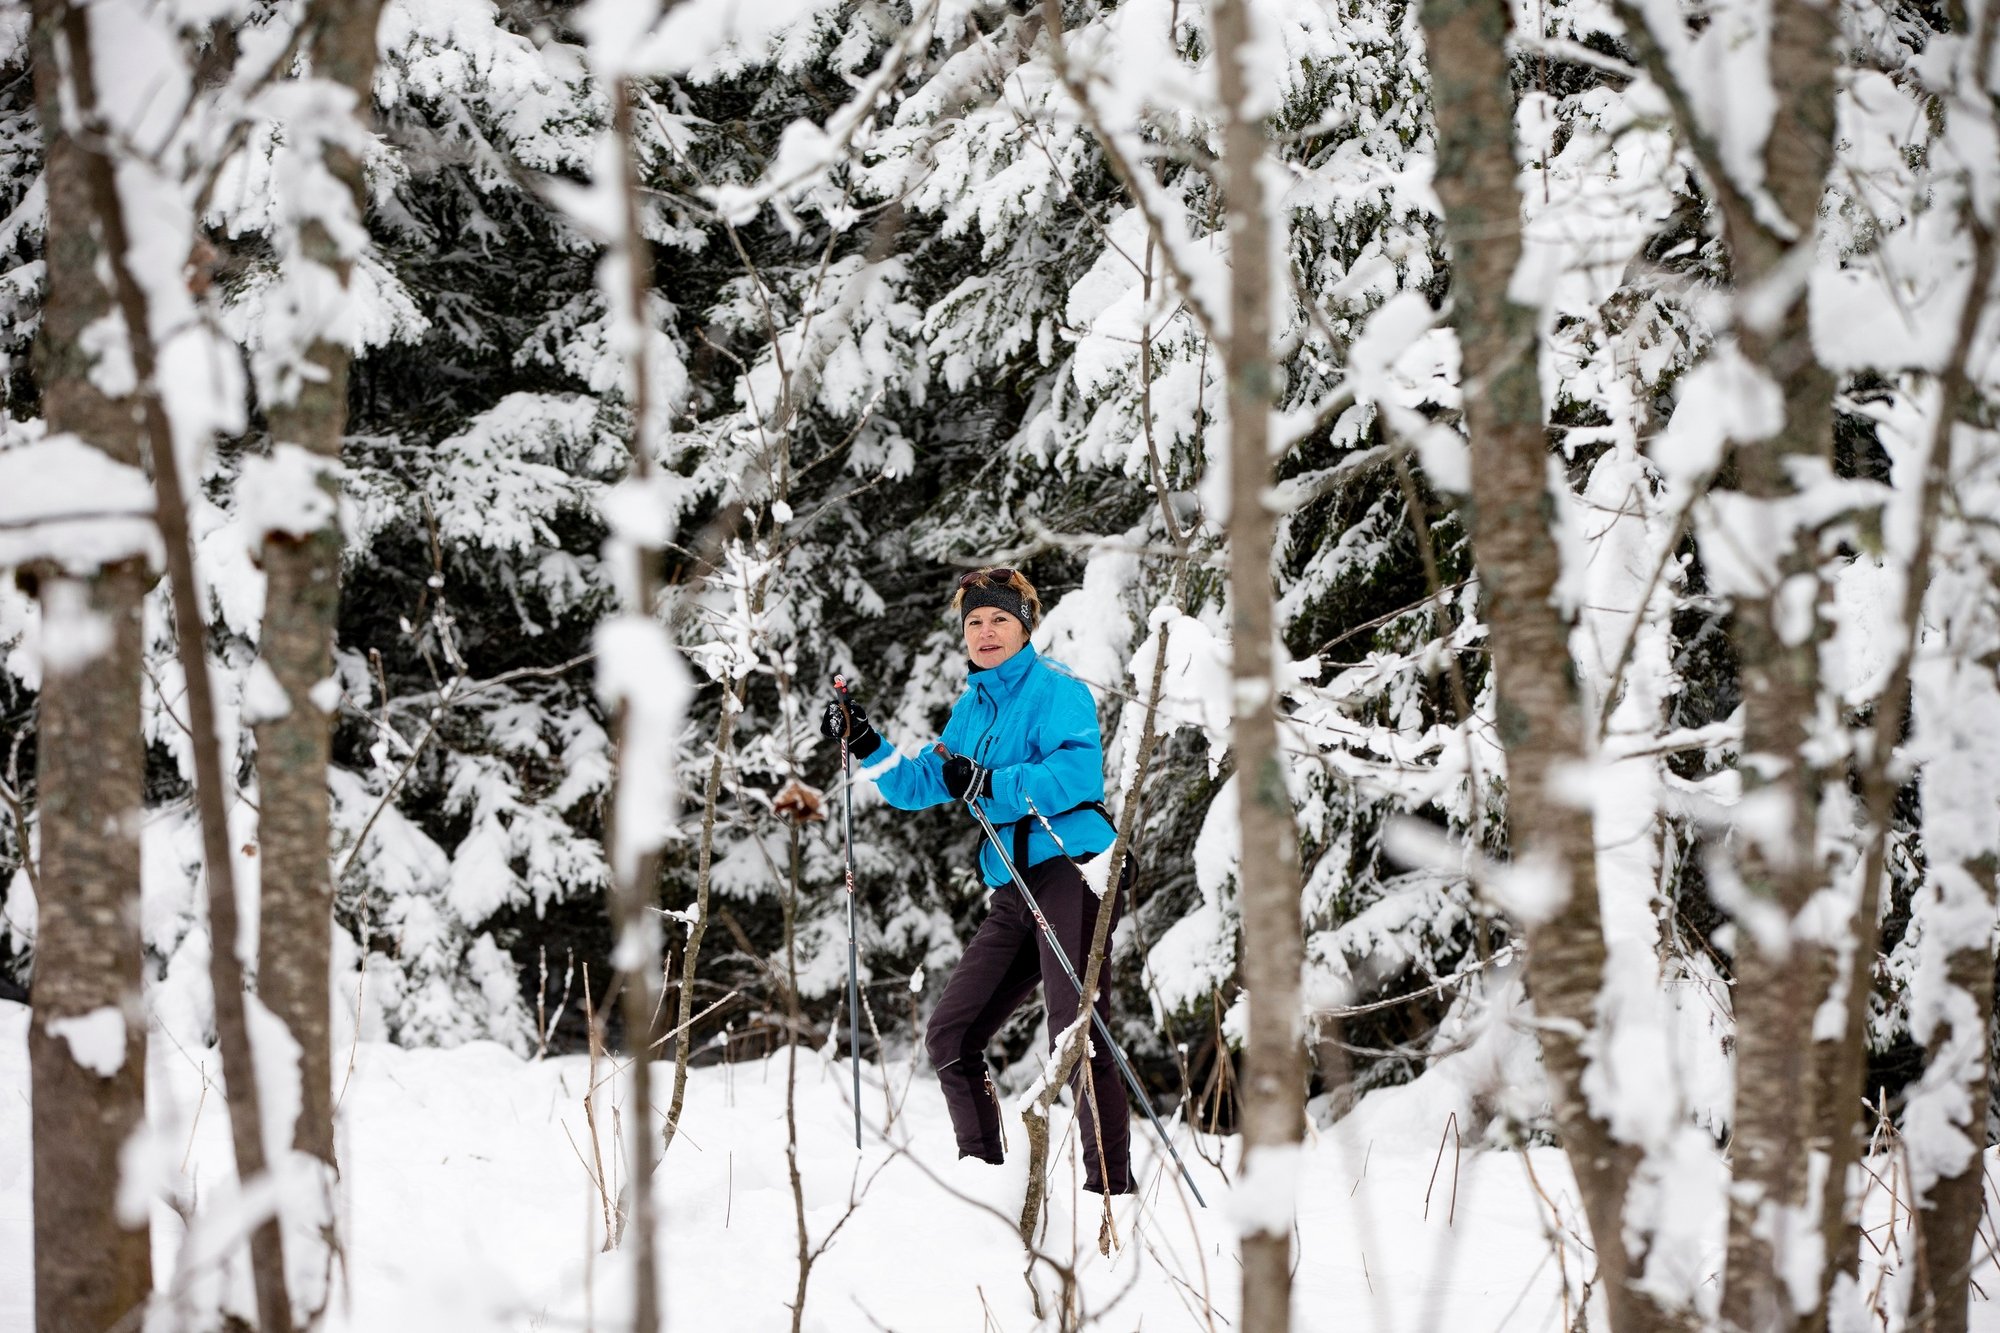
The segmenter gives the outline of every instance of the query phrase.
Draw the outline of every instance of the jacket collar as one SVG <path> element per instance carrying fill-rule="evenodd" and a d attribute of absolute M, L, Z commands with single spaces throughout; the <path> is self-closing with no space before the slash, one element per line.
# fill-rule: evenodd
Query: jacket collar
<path fill-rule="evenodd" d="M 1032 644 L 1026 644 L 1016 653 L 997 666 L 990 668 L 972 667 L 968 683 L 976 685 L 992 696 L 1008 696 L 1015 692 L 1033 669 L 1037 660 L 1037 654 Z"/>

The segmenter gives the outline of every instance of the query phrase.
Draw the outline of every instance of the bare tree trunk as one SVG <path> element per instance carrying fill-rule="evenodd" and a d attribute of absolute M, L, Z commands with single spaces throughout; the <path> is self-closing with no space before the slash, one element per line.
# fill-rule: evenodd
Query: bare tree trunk
<path fill-rule="evenodd" d="M 626 864 L 623 852 L 613 851 L 612 903 L 621 1004 L 631 1065 L 631 1220 L 637 1236 L 633 1333 L 653 1333 L 660 1327 L 658 1255 L 652 1208 L 655 1138 L 652 1097 L 650 1032 L 659 1005 L 661 938 L 653 904 L 660 866 L 657 847 L 649 847 Z M 609 295 L 625 304 L 623 315 L 636 341 L 629 354 L 632 411 L 631 476 L 641 482 L 651 474 L 649 367 L 645 345 L 652 271 L 648 246 L 640 227 L 630 86 L 621 77 L 612 90 L 612 134 L 619 164 L 624 226 L 618 244 L 623 249 L 625 288 Z M 650 618 L 657 587 L 656 552 L 631 543 L 625 553 L 626 616 Z M 614 722 L 619 785 L 631 781 L 625 768 L 635 749 L 635 714 L 630 699 L 620 702 Z M 607 838 L 615 850 L 629 840 L 615 799 Z"/>
<path fill-rule="evenodd" d="M 783 924 L 785 955 L 786 1055 L 786 1154 L 789 1182 L 793 1198 L 797 1245 L 797 1266 L 794 1296 L 791 1304 L 791 1333 L 800 1333 L 809 1280 L 816 1254 L 810 1242 L 802 1176 L 798 1161 L 797 1094 L 797 1051 L 799 1034 L 803 1024 L 797 988 L 796 925 L 801 866 L 800 826 L 796 821 L 789 821 L 788 879 L 783 906 Z"/>
<path fill-rule="evenodd" d="M 1644 1259 L 1629 1248 L 1623 1211 L 1638 1151 L 1614 1138 L 1583 1095 L 1584 1037 L 1595 1029 L 1605 960 L 1591 814 L 1553 791 L 1554 771 L 1584 755 L 1583 703 L 1571 668 L 1567 626 L 1554 600 L 1561 555 L 1551 532 L 1551 475 L 1535 353 L 1536 310 L 1507 299 L 1521 251 L 1512 98 L 1505 53 L 1511 13 L 1503 0 L 1427 0 L 1422 12 L 1439 140 L 1438 186 L 1452 249 L 1452 310 L 1461 345 L 1474 489 L 1472 532 L 1491 649 L 1498 732 L 1506 754 L 1509 845 L 1513 863 L 1562 881 L 1562 903 L 1543 921 L 1526 923 L 1528 987 L 1541 1020 L 1540 1043 L 1554 1101 L 1554 1116 L 1582 1195 L 1613 1327 L 1623 1333 L 1672 1326 L 1674 1319 L 1638 1286 Z"/>
<path fill-rule="evenodd" d="M 88 618 L 107 634 L 103 650 L 79 666 L 44 665 L 36 732 L 40 834 L 39 915 L 30 1045 L 36 1327 L 46 1330 L 101 1330 L 123 1321 L 147 1300 L 152 1288 L 149 1227 L 119 1221 L 120 1149 L 144 1122 L 145 1024 L 141 1004 L 141 943 L 138 921 L 144 754 L 141 725 L 142 603 L 151 579 L 142 556 L 82 577 L 51 567 L 39 572 L 43 622 L 52 638 Z M 130 402 L 103 394 L 91 381 L 92 357 L 80 343 L 83 331 L 110 310 L 110 298 L 94 270 L 99 256 L 86 160 L 61 123 L 54 45 L 63 14 L 56 0 L 37 0 L 33 15 L 33 75 L 45 146 L 46 288 L 34 366 L 50 431 L 72 433 L 118 462 L 137 467 L 142 453 Z M 94 1014 L 118 1016 L 121 1061 L 108 1072 L 85 1064 L 62 1035 L 66 1025 Z"/>
<path fill-rule="evenodd" d="M 1252 49 L 1248 0 L 1217 0 L 1211 11 L 1215 63 L 1223 112 L 1223 179 L 1231 260 L 1228 333 L 1222 348 L 1230 429 L 1229 597 L 1234 681 L 1233 749 L 1236 757 L 1241 841 L 1238 890 L 1243 930 L 1243 974 L 1250 999 L 1243 1104 L 1245 1170 L 1284 1172 L 1283 1158 L 1303 1137 L 1305 1071 L 1299 1008 L 1303 954 L 1297 836 L 1294 814 L 1277 747 L 1273 574 L 1274 518 L 1264 496 L 1273 483 L 1268 427 L 1277 374 L 1271 356 L 1270 207 L 1258 177 L 1267 146 L 1264 127 L 1250 112 L 1244 63 Z M 1242 1236 L 1243 1326 L 1248 1333 L 1282 1333 L 1290 1328 L 1291 1252 L 1289 1223 L 1270 1216 Z"/>
<path fill-rule="evenodd" d="M 1815 853 L 1822 775 L 1801 750 L 1819 699 L 1817 652 L 1823 622 L 1812 532 L 1792 533 L 1783 504 L 1795 491 L 1790 460 L 1826 456 L 1830 448 L 1833 378 L 1815 359 L 1809 338 L 1805 285 L 1782 272 L 1797 252 L 1810 253 L 1833 148 L 1835 80 L 1834 12 L 1808 0 L 1774 0 L 1768 71 L 1777 103 L 1764 163 L 1764 206 L 1724 168 L 1720 151 L 1676 82 L 1638 4 L 1615 0 L 1635 47 L 1672 108 L 1681 136 L 1700 162 L 1729 246 L 1736 290 L 1787 293 L 1776 315 L 1753 318 L 1746 306 L 1735 331 L 1744 354 L 1780 387 L 1786 419 L 1774 438 L 1735 451 L 1736 488 L 1769 504 L 1768 530 L 1784 541 L 1768 586 L 1725 590 L 1734 594 L 1733 644 L 1738 658 L 1746 718 L 1740 771 L 1746 800 L 1767 794 L 1785 807 L 1774 835 L 1744 839 L 1740 867 L 1745 896 L 1786 934 L 1783 940 L 1760 941 L 1751 922 L 1741 931 L 1735 959 L 1736 1103 L 1733 1119 L 1734 1155 L 1723 1323 L 1739 1329 L 1789 1328 L 1798 1320 L 1779 1278 L 1783 1262 L 1768 1243 L 1776 1217 L 1766 1210 L 1808 1206 L 1809 1152 L 1829 1152 L 1843 1135 L 1860 1134 L 1859 1090 L 1834 1087 L 1838 1048 L 1814 1049 L 1810 1016 L 1834 979 L 1831 956 L 1790 938 L 1790 926 L 1823 877 Z M 1828 1188 L 1841 1191 L 1845 1179 L 1833 1175 Z"/>
<path fill-rule="evenodd" d="M 1951 356 L 1940 379 L 1938 415 L 1932 422 L 1921 484 L 1920 516 L 1905 585 L 1899 655 L 1876 702 L 1872 733 L 1859 774 L 1867 828 L 1861 899 L 1855 918 L 1856 943 L 1847 970 L 1843 1033 L 1827 1066 L 1826 1086 L 1818 1110 L 1828 1123 L 1829 1181 L 1845 1181 L 1866 1150 L 1867 1126 L 1862 1122 L 1868 1013 L 1880 940 L 1880 898 L 1894 807 L 1901 779 L 1896 771 L 1897 751 L 1929 594 L 1945 499 L 1955 476 L 1979 476 L 1978 463 L 1953 468 L 1950 450 L 1955 426 L 1980 420 L 1977 390 L 1967 371 L 1996 270 L 1996 233 L 1971 208 L 1969 183 L 1960 211 L 1974 245 L 1971 283 Z M 1967 1293 L 1964 1279 L 1951 1291 L 1941 1290 L 1961 1263 L 1969 1279 L 1969 1254 L 1940 1254 L 1970 1240 L 1983 1203 L 1976 1168 L 1969 1183 L 1962 1174 L 1940 1184 L 1931 1201 L 1927 1274 L 1939 1329 L 1963 1326 Z M 1821 1297 L 1830 1297 L 1840 1276 L 1857 1277 L 1862 1244 L 1860 1193 L 1829 1188 L 1822 1203 L 1822 1233 L 1828 1256 Z M 1963 988 L 1979 1009 L 1982 1035 L 1991 1019 L 1993 1000 L 1991 964 L 1975 958 L 1951 958 L 1948 985 Z M 1967 680 L 1962 722 L 1971 723 L 1989 703 Z M 1966 1075 L 1979 1081 L 1968 1105 L 1985 1107 L 1983 1042 L 1978 1067 Z M 1945 624 L 1953 613 L 1967 616 L 1961 632 L 1977 634 L 1980 623 L 1972 608 L 1946 608 Z M 1964 872 L 1983 879 L 1990 901 L 1993 871 L 1971 857 Z M 1927 877 L 1955 873 L 1942 855 L 1927 858 Z M 1925 829 L 1944 814 L 1926 799 Z M 1957 793 L 1977 808 L 1978 793 Z M 2000 26 L 1988 25 L 1988 43 Z M 1947 541 L 1944 559 L 1954 558 Z"/>
<path fill-rule="evenodd" d="M 1966 371 L 1982 315 L 1988 314 L 1996 268 L 2000 268 L 2000 231 L 1979 217 L 1967 179 L 1960 213 L 1974 244 L 1973 279 L 1959 325 L 1957 347 L 1942 379 L 1925 499 L 1927 511 L 1912 580 L 1932 576 L 1909 594 L 1912 637 L 1904 662 L 1916 657 L 1915 628 L 1921 619 L 1937 625 L 1946 643 L 1938 659 L 1923 665 L 1913 700 L 1917 747 L 1925 764 L 1923 833 L 1927 880 L 1913 909 L 1922 952 L 1919 967 L 1944 971 L 1928 1043 L 1930 1060 L 1906 1113 L 1906 1131 L 1959 1141 L 1924 1144 L 1923 1162 L 1940 1163 L 1948 1151 L 1962 1154 L 1957 1169 L 1940 1171 L 1924 1202 L 1925 1267 L 1920 1309 L 1911 1312 L 1935 1333 L 1963 1333 L 1968 1325 L 1971 1276 L 1985 1204 L 1985 1153 L 1991 1077 L 1989 1037 L 1995 1010 L 1993 928 L 2000 903 L 2000 835 L 1993 818 L 2000 794 L 1993 756 L 2000 743 L 2000 600 L 1965 513 L 1985 508 L 1963 490 L 1947 517 L 1938 502 L 1955 480 L 1970 488 L 1992 474 L 1994 447 L 1989 427 L 1994 407 Z M 1969 83 L 1984 88 L 2000 59 L 2000 22 L 1989 12 Z M 1879 753 L 1881 810 L 1871 829 L 1878 843 L 1886 838 L 1892 787 L 1886 777 L 1887 755 Z M 1913 1105 L 1933 1099 L 1943 1108 L 1945 1125 Z M 1959 425 L 1972 448 L 1953 459 L 1952 440 Z M 1841 1234 L 1857 1251 L 1858 1215 Z M 1936 574 L 1932 575 L 1930 532 L 1938 527 Z"/>
<path fill-rule="evenodd" d="M 1162 625 L 1137 749 L 1134 775 L 1124 794 L 1113 845 L 1107 854 L 1106 888 L 1095 915 L 1091 942 L 1079 997 L 1079 1020 L 1072 1038 L 1056 1051 L 1042 1091 L 1023 1120 L 1028 1146 L 1028 1184 L 1018 1222 L 1018 1232 L 1033 1261 L 1034 1239 L 1045 1198 L 1049 1138 L 1049 1116 L 1091 1040 L 1089 1016 L 1100 988 L 1115 909 L 1113 898 L 1119 892 L 1137 825 L 1140 798 L 1158 739 L 1157 718 L 1164 682 L 1171 626 Z M 1175 593 L 1180 590 L 1182 565 L 1176 565 Z M 1110 1194 L 1103 1196 L 1108 1226 Z M 1108 1233 L 1101 1231 L 1101 1247 L 1108 1245 Z M 1162 505 L 1168 497 L 1161 488 Z"/>
<path fill-rule="evenodd" d="M 1106 897 L 1099 905 L 1081 992 L 1079 1015 L 1094 1004 L 1108 952 L 1113 913 L 1109 896 L 1118 892 L 1136 832 L 1143 791 L 1158 739 L 1158 710 L 1163 694 L 1171 626 L 1162 624 L 1136 748 L 1133 777 L 1123 792 L 1113 845 L 1107 854 Z M 1034 1106 L 1036 1113 L 1023 1118 L 1028 1144 L 1028 1185 L 1018 1223 L 1019 1235 L 1031 1251 L 1043 1204 L 1049 1139 L 1048 1117 L 1089 1041 L 1088 1025 L 1078 1025 L 1075 1039 L 1054 1053 L 1053 1067 Z M 1147 326 L 1140 338 L 1139 375 L 1143 434 L 1147 447 L 1152 482 L 1164 529 L 1176 553 L 1169 584 L 1168 601 L 1178 608 L 1186 592 L 1191 543 L 1175 516 L 1168 481 L 1155 436 L 1151 391 L 1153 368 L 1151 346 L 1156 331 Z M 1142 310 L 1152 311 L 1153 244 L 1149 238 L 1142 275 Z M 1136 920 L 1136 900 L 1130 907 Z"/>
<path fill-rule="evenodd" d="M 186 682 L 186 701 L 203 845 L 211 939 L 211 974 L 216 1025 L 228 1095 L 232 1143 L 239 1182 L 247 1187 L 266 1175 L 260 1093 L 248 1030 L 228 813 L 231 795 L 222 763 L 188 506 L 174 452 L 172 429 L 160 396 L 146 297 L 129 265 L 128 231 L 108 137 L 84 154 L 103 255 L 109 262 L 118 312 L 123 320 L 142 405 L 147 459 L 158 497 L 158 519 L 166 557 L 179 653 Z M 259 1325 L 267 1333 L 282 1333 L 292 1326 L 281 1233 L 274 1215 L 257 1224 L 249 1237 Z M 75 104 L 89 123 L 98 118 L 89 14 L 81 8 L 64 6 L 61 24 Z"/>
<path fill-rule="evenodd" d="M 1824 878 L 1815 839 L 1823 774 L 1806 756 L 1806 739 L 1819 702 L 1820 596 L 1816 532 L 1789 534 L 1771 586 L 1737 595 L 1733 627 L 1746 718 L 1740 770 L 1744 801 L 1781 793 L 1785 815 L 1780 836 L 1742 838 L 1741 873 L 1749 899 L 1783 922 L 1788 938 L 1774 943 L 1747 925 L 1739 931 L 1735 962 L 1736 1089 L 1728 1249 L 1722 1311 L 1724 1324 L 1743 1329 L 1791 1328 L 1799 1318 L 1785 1289 L 1783 1270 L 1793 1257 L 1773 1249 L 1774 1209 L 1809 1207 L 1809 1152 L 1830 1150 L 1839 1123 L 1859 1132 L 1858 1086 L 1851 1098 L 1818 1078 L 1811 1016 L 1832 981 L 1831 956 L 1790 936 L 1790 929 Z M 1727 227 L 1737 289 L 1746 293 L 1775 280 L 1797 246 L 1811 248 L 1834 145 L 1834 12 L 1807 0 L 1778 0 L 1773 6 L 1769 74 L 1780 101 L 1767 151 L 1766 183 L 1793 235 L 1731 219 Z M 1834 378 L 1814 360 L 1804 286 L 1803 281 L 1768 334 L 1747 319 L 1738 329 L 1743 351 L 1783 389 L 1785 421 L 1775 438 L 1737 450 L 1738 487 L 1777 510 L 1796 490 L 1790 463 L 1830 455 Z"/>
<path fill-rule="evenodd" d="M 284 716 L 265 721 L 256 729 L 261 875 L 260 995 L 301 1046 L 302 1105 L 293 1136 L 294 1147 L 334 1166 L 329 973 L 332 925 L 328 769 L 332 715 L 315 698 L 315 686 L 330 676 L 338 613 L 341 534 L 332 517 L 312 533 L 265 532 L 260 560 L 268 581 L 260 653 L 291 705 Z M 348 348 L 321 337 L 307 349 L 306 360 L 319 374 L 306 377 L 291 400 L 267 404 L 273 447 L 297 446 L 329 465 L 338 463 L 347 416 Z M 369 119 L 380 0 L 316 0 L 307 21 L 316 28 L 310 51 L 315 73 L 354 92 L 359 116 Z M 313 220 L 303 229 L 303 260 L 330 269 L 346 289 L 352 265 L 324 226 Z M 359 218 L 366 206 L 360 161 L 352 153 L 334 148 L 327 166 L 347 190 Z M 337 485 L 329 470 L 319 480 L 330 493 Z"/>
<path fill-rule="evenodd" d="M 1946 986 L 1963 997 L 1962 1007 L 1928 1044 L 1931 1062 L 1962 1097 L 1966 1120 L 1957 1127 L 1966 1137 L 1963 1164 L 1931 1186 L 1921 1218 L 1925 1260 L 1921 1291 L 1913 1297 L 1913 1325 L 1935 1333 L 1967 1333 L 1972 1270 L 1980 1257 L 1976 1247 L 1984 1211 L 1986 1110 L 1991 1079 L 1986 1038 L 1994 1017 L 1994 956 L 1984 941 L 1950 949 L 1946 958 Z M 1996 872 L 2000 859 L 1989 836 L 1983 853 L 1950 866 L 1932 865 L 1932 872 L 1951 875 L 1956 881 L 1946 893 L 1945 912 L 1956 910 L 1991 925 L 2000 896 L 1996 894 Z M 2000 655 L 1990 651 L 1983 661 L 1967 665 L 1972 672 L 1983 672 L 1984 709 L 2000 708 L 1992 686 Z M 1990 822 L 1996 794 L 1989 785 L 1981 794 L 1988 799 L 1973 820 Z M 1940 801 L 1938 815 L 1950 807 Z M 1949 805 L 1962 807 L 1970 802 L 1954 801 Z"/>
<path fill-rule="evenodd" d="M 1732 994 L 1736 1043 L 1736 1081 L 1727 1273 L 1724 1294 L 1724 1324 L 1743 1329 L 1788 1328 L 1797 1317 L 1783 1288 L 1782 1259 L 1768 1239 L 1776 1225 L 1770 1209 L 1808 1206 L 1808 1150 L 1831 1147 L 1819 1108 L 1836 1099 L 1819 1075 L 1811 1018 L 1832 977 L 1829 955 L 1788 933 L 1823 879 L 1814 834 L 1824 775 L 1803 754 L 1819 694 L 1817 611 L 1813 632 L 1792 643 L 1783 631 L 1782 589 L 1800 579 L 1815 583 L 1812 542 L 1796 542 L 1780 564 L 1779 585 L 1764 595 L 1738 598 L 1733 626 L 1746 716 L 1740 773 L 1746 802 L 1774 790 L 1784 795 L 1784 831 L 1777 839 L 1742 838 L 1739 864 L 1745 893 L 1787 930 L 1783 940 L 1767 941 L 1747 925 L 1738 930 Z M 1825 374 L 1801 369 L 1790 382 L 1816 381 L 1823 394 L 1787 394 L 1788 427 L 1797 422 L 1802 443 L 1816 430 L 1830 443 L 1831 381 Z M 1745 492 L 1776 500 L 1791 489 L 1776 465 L 1788 451 L 1779 440 L 1743 452 L 1741 474 Z M 1817 422 L 1790 415 L 1796 407 L 1817 416 Z M 1847 1108 L 1844 1119 L 1858 1122 L 1858 1108 Z M 1803 338 L 1804 310 L 1799 309 L 1797 333 Z"/>
<path fill-rule="evenodd" d="M 82 581 L 50 572 L 40 580 L 44 623 L 52 633 L 87 616 L 110 631 L 106 649 L 81 668 L 43 671 L 37 728 L 41 892 L 29 1038 L 34 1156 L 35 1293 L 38 1329 L 94 1329 L 112 1326 L 145 1302 L 152 1288 L 149 1226 L 119 1221 L 120 1150 L 144 1122 L 145 1023 L 140 997 L 141 955 L 138 921 L 143 772 L 139 693 L 143 597 L 151 580 L 141 562 L 133 561 Z M 58 1033 L 92 1014 L 118 1016 L 122 1062 L 106 1074 L 90 1068 Z"/>

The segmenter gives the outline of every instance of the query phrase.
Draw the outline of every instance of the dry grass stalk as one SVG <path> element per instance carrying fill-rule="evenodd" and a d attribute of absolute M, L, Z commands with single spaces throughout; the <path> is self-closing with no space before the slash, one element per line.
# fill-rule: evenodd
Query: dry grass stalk
<path fill-rule="evenodd" d="M 1454 1160 L 1454 1169 L 1447 1226 L 1455 1225 L 1455 1208 L 1463 1138 L 1459 1137 L 1456 1111 L 1449 1112 L 1441 1136 L 1437 1155 L 1425 1194 L 1423 1216 L 1427 1220 L 1430 1203 L 1447 1137 L 1452 1141 Z"/>
<path fill-rule="evenodd" d="M 599 1191 L 603 1210 L 604 1240 L 600 1250 L 607 1252 L 616 1248 L 619 1228 L 614 1219 L 613 1195 L 605 1179 L 601 1141 L 596 1118 L 595 1095 L 600 1082 L 596 1073 L 599 1059 L 603 1051 L 603 1028 L 593 1002 L 587 962 L 583 965 L 583 993 L 588 1035 L 588 1079 L 583 1099 L 583 1110 L 592 1147 L 592 1168 L 590 1174 Z"/>

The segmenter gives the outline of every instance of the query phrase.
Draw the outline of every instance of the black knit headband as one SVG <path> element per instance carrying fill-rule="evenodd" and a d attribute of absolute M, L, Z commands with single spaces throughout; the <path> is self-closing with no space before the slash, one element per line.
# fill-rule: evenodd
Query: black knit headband
<path fill-rule="evenodd" d="M 973 610 L 981 608 L 997 609 L 1017 618 L 1028 629 L 1033 629 L 1033 614 L 1028 599 L 1012 586 L 973 585 L 964 589 L 960 609 L 962 626 Z"/>

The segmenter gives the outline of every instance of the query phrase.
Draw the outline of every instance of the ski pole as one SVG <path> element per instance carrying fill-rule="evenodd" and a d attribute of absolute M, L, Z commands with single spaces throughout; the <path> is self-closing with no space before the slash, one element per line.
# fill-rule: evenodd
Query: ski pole
<path fill-rule="evenodd" d="M 1015 867 L 994 827 L 975 799 L 984 770 L 975 766 L 973 781 L 964 800 L 1022 895 L 1033 917 L 1082 1003 L 1086 1001 L 1080 979 L 1021 872 Z M 1139 1083 L 1126 1057 L 1094 1003 L 1088 1005 L 1094 1027 L 1109 1049 L 1119 1070 L 1197 1203 L 1205 1208 L 1206 1204 L 1189 1171 Z"/>
<path fill-rule="evenodd" d="M 844 677 L 836 676 L 834 686 L 843 703 L 843 724 L 841 742 L 843 769 L 843 835 L 849 947 L 848 996 L 856 1148 L 862 1148 L 861 1085 L 859 1058 L 858 1011 L 859 1006 L 856 890 L 852 833 L 852 758 L 847 734 L 851 718 L 847 708 L 849 697 Z"/>

